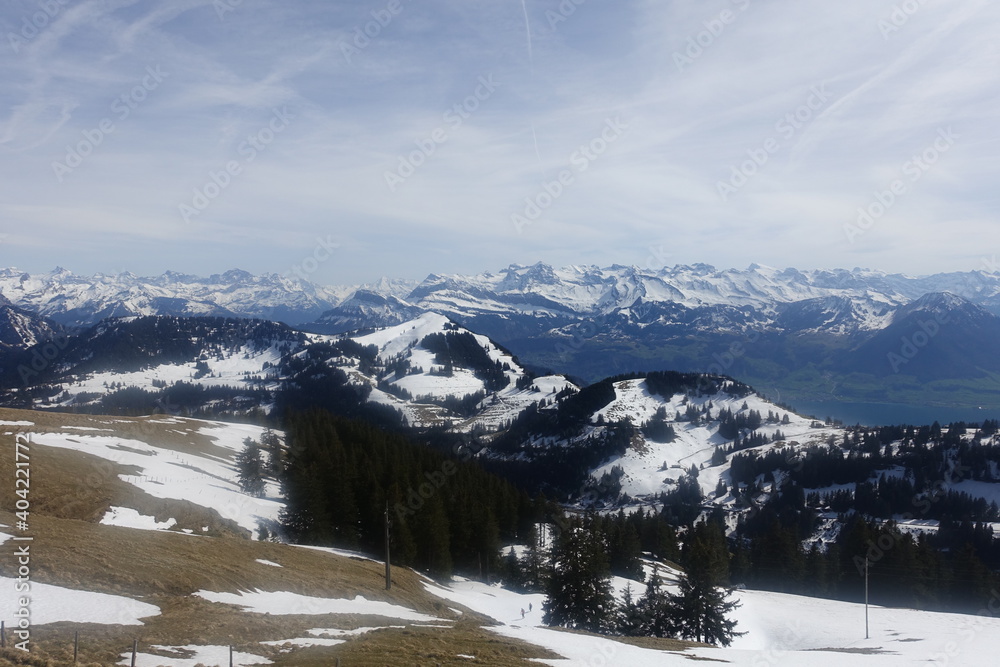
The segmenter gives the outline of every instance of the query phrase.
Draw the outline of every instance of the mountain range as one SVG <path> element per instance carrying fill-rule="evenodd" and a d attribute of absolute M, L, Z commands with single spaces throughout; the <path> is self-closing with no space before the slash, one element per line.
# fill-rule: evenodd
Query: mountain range
<path fill-rule="evenodd" d="M 541 263 L 470 276 L 432 274 L 420 282 L 386 279 L 367 285 L 325 287 L 276 275 L 255 276 L 238 269 L 204 278 L 169 272 L 149 279 L 127 274 L 80 277 L 61 269 L 34 276 L 12 269 L 0 270 L 0 289 L 8 314 L 0 323 L 0 335 L 7 345 L 28 344 L 64 328 L 76 331 L 106 318 L 148 315 L 246 317 L 280 321 L 304 331 L 329 335 L 398 325 L 428 313 L 440 314 L 507 347 L 530 369 L 565 373 L 584 385 L 614 374 L 654 370 L 705 371 L 726 374 L 765 389 L 788 402 L 850 402 L 1000 408 L 1000 274 L 976 271 L 916 277 L 855 268 L 805 271 L 752 265 L 744 270 L 719 270 L 704 264 L 650 270 L 626 266 L 573 266 L 557 269 Z"/>

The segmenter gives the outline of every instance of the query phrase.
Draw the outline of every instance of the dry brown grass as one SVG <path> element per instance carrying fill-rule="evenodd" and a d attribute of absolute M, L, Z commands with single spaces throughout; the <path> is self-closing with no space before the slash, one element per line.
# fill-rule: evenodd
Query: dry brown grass
<path fill-rule="evenodd" d="M 394 567 L 392 591 L 384 590 L 384 566 L 380 563 L 282 544 L 249 541 L 244 530 L 212 511 L 189 502 L 155 499 L 117 477 L 136 471 L 83 453 L 35 444 L 31 448 L 31 489 L 32 581 L 134 598 L 161 608 L 160 615 L 147 618 L 142 626 L 59 623 L 33 627 L 31 654 L 9 649 L 0 652 L 0 665 L 71 665 L 74 632 L 80 632 L 80 665 L 113 665 L 123 658 L 137 639 L 143 652 L 151 653 L 150 645 L 232 645 L 238 650 L 265 656 L 279 665 L 329 666 L 339 658 L 343 667 L 398 665 L 492 665 L 498 667 L 537 665 L 532 659 L 559 657 L 544 649 L 485 630 L 493 621 L 462 606 L 428 594 L 418 573 Z M 129 419 L 0 409 L 0 420 L 34 422 L 35 427 L 0 426 L 0 524 L 14 525 L 14 493 L 14 432 L 72 432 L 67 425 L 102 429 L 81 434 L 117 435 L 184 452 L 229 457 L 232 452 L 215 446 L 208 437 L 194 432 L 201 423 L 163 424 L 157 419 Z M 384 617 L 343 614 L 289 616 L 247 613 L 232 605 L 214 603 L 191 595 L 200 590 L 235 592 L 253 590 L 296 592 L 308 596 L 352 599 L 358 595 L 403 606 L 437 618 L 444 627 L 431 627 Z M 173 516 L 181 527 L 198 531 L 197 536 L 170 531 L 145 531 L 102 525 L 98 521 L 112 505 L 130 507 L 161 521 Z M 348 637 L 345 643 L 331 647 L 270 647 L 260 643 L 306 637 L 310 628 L 356 628 L 405 625 Z M 0 547 L 0 575 L 13 575 L 12 541 Z M 665 650 L 682 650 L 682 642 L 652 646 Z M 281 568 L 258 563 L 257 558 L 278 563 Z"/>

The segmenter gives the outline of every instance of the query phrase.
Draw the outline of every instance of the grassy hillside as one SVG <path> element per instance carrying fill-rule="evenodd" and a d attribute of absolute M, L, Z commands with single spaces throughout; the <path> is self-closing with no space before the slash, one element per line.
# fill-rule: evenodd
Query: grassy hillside
<path fill-rule="evenodd" d="M 33 582 L 123 596 L 160 607 L 161 614 L 145 618 L 142 626 L 60 622 L 33 627 L 31 662 L 25 663 L 24 652 L 9 649 L 0 653 L 0 664 L 62 664 L 72 659 L 72 634 L 81 632 L 80 664 L 115 664 L 137 638 L 142 652 L 155 653 L 151 646 L 234 645 L 237 651 L 263 656 L 280 665 L 332 665 L 338 657 L 344 665 L 470 664 L 458 654 L 473 655 L 481 665 L 528 665 L 531 658 L 556 657 L 545 650 L 483 630 L 492 620 L 427 593 L 420 574 L 395 567 L 392 591 L 384 591 L 384 565 L 375 561 L 281 544 L 249 541 L 246 531 L 217 512 L 186 501 L 156 499 L 118 478 L 118 474 L 136 474 L 127 467 L 77 451 L 35 445 L 31 446 L 31 565 Z M 198 430 L 204 423 L 177 419 L 167 427 L 153 420 L 0 410 L 0 524 L 14 526 L 14 471 L 15 433 L 79 433 L 112 435 L 182 452 L 231 458 L 232 451 L 219 447 Z M 313 597 L 386 601 L 441 620 L 429 624 L 363 614 L 266 614 L 246 612 L 233 605 L 214 602 L 192 595 L 201 590 L 229 593 L 245 591 L 287 591 Z M 103 525 L 99 521 L 111 506 L 128 507 L 160 520 L 177 519 L 170 531 L 154 531 Z M 347 642 L 334 646 L 299 647 L 263 644 L 308 636 L 309 628 L 353 629 L 365 627 L 382 628 L 362 634 L 344 636 Z M 16 577 L 13 541 L 0 545 L 0 576 Z M 30 421 L 34 426 L 9 424 Z"/>

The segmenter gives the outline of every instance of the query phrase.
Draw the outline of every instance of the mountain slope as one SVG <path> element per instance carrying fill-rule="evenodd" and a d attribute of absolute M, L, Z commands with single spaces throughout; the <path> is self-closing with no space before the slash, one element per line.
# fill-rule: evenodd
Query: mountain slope
<path fill-rule="evenodd" d="M 1 410 L 0 472 L 13 479 L 15 431 L 32 442 L 26 447 L 34 471 L 29 531 L 15 529 L 13 485 L 0 489 L 0 546 L 6 553 L 13 537 L 31 535 L 31 659 L 72 663 L 73 631 L 80 634 L 81 664 L 127 664 L 133 638 L 139 639 L 139 664 L 228 665 L 228 646 L 234 646 L 238 664 L 331 664 L 340 658 L 348 664 L 401 664 L 427 652 L 437 652 L 449 664 L 459 664 L 458 653 L 476 653 L 493 665 L 526 665 L 529 658 L 552 658 L 555 654 L 515 639 L 498 638 L 483 627 L 495 622 L 458 602 L 445 600 L 428 590 L 429 580 L 406 568 L 394 567 L 392 591 L 385 591 L 383 565 L 359 554 L 250 540 L 240 523 L 255 516 L 258 501 L 281 506 L 281 497 L 253 498 L 238 493 L 233 455 L 243 436 L 260 434 L 260 428 L 167 417 L 128 419 Z M 0 618 L 14 619 L 19 600 L 13 594 L 17 560 L 0 558 Z M 7 623 L 8 648 L 0 651 L 0 664 L 26 654 L 13 649 L 15 623 Z M 183 487 L 162 476 L 171 468 L 189 481 Z M 174 501 L 157 489 L 184 496 Z"/>
<path fill-rule="evenodd" d="M 52 321 L 25 310 L 9 305 L 0 305 L 0 350 L 21 349 L 55 338 L 61 333 L 61 327 Z"/>
<path fill-rule="evenodd" d="M 466 327 L 501 341 L 530 366 L 555 368 L 590 382 L 615 374 L 665 368 L 730 374 L 779 394 L 794 402 L 853 401 L 975 407 L 986 406 L 1000 410 L 1000 386 L 989 363 L 953 363 L 969 351 L 977 359 L 1000 358 L 1000 341 L 988 335 L 1000 320 L 991 311 L 1000 293 L 1000 275 L 979 271 L 914 277 L 863 270 L 801 271 L 752 265 L 746 270 L 718 270 L 706 265 L 680 266 L 654 271 L 619 266 L 554 268 L 538 263 L 532 266 L 513 265 L 500 272 L 466 276 L 430 275 L 396 306 L 408 316 L 421 309 L 444 313 Z M 936 292 L 957 296 L 943 307 L 956 309 L 955 317 L 974 324 L 969 328 L 955 326 L 921 357 L 921 364 L 905 364 L 887 380 L 885 359 L 908 312 L 907 307 Z M 324 333 L 364 327 L 364 317 L 338 306 L 304 328 Z M 959 302 L 981 306 L 986 319 L 975 323 L 961 315 Z M 379 321 L 393 321 L 384 307 L 378 314 Z"/>
<path fill-rule="evenodd" d="M 921 380 L 974 378 L 1000 373 L 1000 360 L 995 349 L 1000 337 L 1000 318 L 962 298 L 948 293 L 926 294 L 896 311 L 890 324 L 866 341 L 851 358 L 852 368 L 861 372 L 874 370 L 878 374 L 903 373 L 914 376 Z"/>
<path fill-rule="evenodd" d="M 485 337 L 460 328 L 445 317 L 429 313 L 409 322 L 365 335 L 338 337 L 304 334 L 272 321 L 225 318 L 144 317 L 109 320 L 66 339 L 54 353 L 40 344 L 10 356 L 0 368 L 6 404 L 136 414 L 158 411 L 175 413 L 238 414 L 322 407 L 343 415 L 368 418 L 405 427 L 423 428 L 447 426 L 462 432 L 496 430 L 538 399 L 576 388 L 562 376 L 533 376 L 510 354 Z"/>

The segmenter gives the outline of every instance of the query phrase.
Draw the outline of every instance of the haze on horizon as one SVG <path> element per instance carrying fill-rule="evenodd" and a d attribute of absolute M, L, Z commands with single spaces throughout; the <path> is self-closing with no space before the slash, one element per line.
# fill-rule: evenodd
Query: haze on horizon
<path fill-rule="evenodd" d="M 0 77 L 0 264 L 40 274 L 62 265 L 77 274 L 131 272 L 148 277 L 170 270 L 208 276 L 237 266 L 254 273 L 287 273 L 310 257 L 323 256 L 310 280 L 323 284 L 353 284 L 389 277 L 419 279 L 430 273 L 480 273 L 519 263 L 667 266 L 705 262 L 721 269 L 759 263 L 782 268 L 860 267 L 917 275 L 950 271 L 997 270 L 995 236 L 1000 53 L 995 47 L 1000 5 L 983 0 L 946 3 L 848 0 L 815 6 L 787 1 L 719 0 L 695 4 L 631 0 L 610 6 L 591 0 L 509 0 L 491 3 L 395 0 L 283 4 L 274 0 L 175 0 L 152 7 L 136 0 L 12 0 L 0 8 Z"/>

